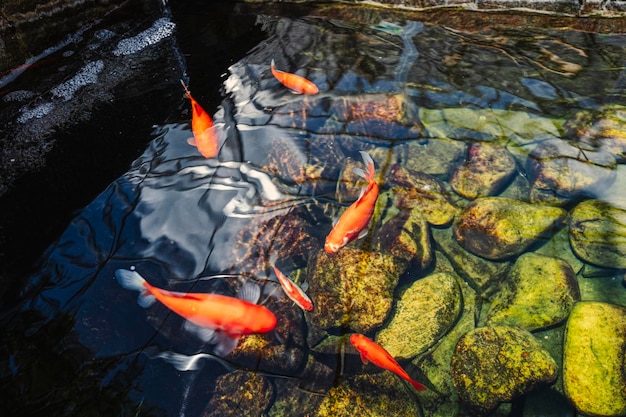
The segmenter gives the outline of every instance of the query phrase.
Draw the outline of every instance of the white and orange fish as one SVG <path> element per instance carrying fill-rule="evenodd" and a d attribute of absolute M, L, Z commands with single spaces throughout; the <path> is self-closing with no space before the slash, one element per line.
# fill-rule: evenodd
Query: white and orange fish
<path fill-rule="evenodd" d="M 383 369 L 391 371 L 410 383 L 418 391 L 426 390 L 426 387 L 420 383 L 412 379 L 393 357 L 381 346 L 365 336 L 361 334 L 352 334 L 350 337 L 350 343 L 359 351 L 362 362 L 366 364 L 370 362 Z"/>
<path fill-rule="evenodd" d="M 302 309 L 306 311 L 311 311 L 314 309 L 312 301 L 304 291 L 288 277 L 285 275 L 275 266 L 273 261 L 271 261 L 272 266 L 282 288 L 287 296 L 297 305 Z"/>
<path fill-rule="evenodd" d="M 278 70 L 275 67 L 275 62 L 272 58 L 271 65 L 271 72 L 278 81 L 293 92 L 299 94 L 306 94 L 308 95 L 317 94 L 319 91 L 318 87 L 312 82 L 301 76 L 294 74 Z"/>
<path fill-rule="evenodd" d="M 155 287 L 150 284 L 136 271 L 120 269 L 115 272 L 115 277 L 122 287 L 140 292 L 139 303 L 143 308 L 148 307 L 158 300 L 171 310 L 199 328 L 209 330 L 205 335 L 206 341 L 217 342 L 219 353 L 226 354 L 236 347 L 237 341 L 240 336 L 256 333 L 265 333 L 274 329 L 277 322 L 276 316 L 267 308 L 245 299 L 257 299 L 261 289 L 255 284 L 244 284 L 237 298 L 218 294 L 202 293 L 186 293 L 170 291 Z"/>
<path fill-rule="evenodd" d="M 218 155 L 220 143 L 220 137 L 211 117 L 209 115 L 192 96 L 186 84 L 181 80 L 187 96 L 190 99 L 192 108 L 192 126 L 193 138 L 188 139 L 188 143 L 193 146 L 196 146 L 200 153 L 206 158 L 212 158 Z"/>
<path fill-rule="evenodd" d="M 324 248 L 327 253 L 335 253 L 341 248 L 356 239 L 364 237 L 368 232 L 367 228 L 373 215 L 379 191 L 378 185 L 374 178 L 374 163 L 370 155 L 363 151 L 360 151 L 361 155 L 366 166 L 366 172 L 356 167 L 353 171 L 368 181 L 368 186 L 364 188 L 358 199 L 351 205 L 346 210 L 335 223 L 331 231 L 326 238 Z"/>

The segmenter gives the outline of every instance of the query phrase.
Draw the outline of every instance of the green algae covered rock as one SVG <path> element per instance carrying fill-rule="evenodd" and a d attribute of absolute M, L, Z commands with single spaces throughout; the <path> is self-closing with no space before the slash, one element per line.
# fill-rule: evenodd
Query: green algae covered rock
<path fill-rule="evenodd" d="M 519 257 L 511 269 L 509 279 L 505 281 L 492 301 L 487 320 L 488 325 L 499 324 L 521 327 L 530 331 L 545 328 L 564 321 L 568 316 L 576 301 L 580 301 L 580 292 L 574 271 L 566 262 L 560 259 L 531 253 L 527 253 Z"/>
<path fill-rule="evenodd" d="M 514 157 L 502 146 L 498 144 L 486 142 L 474 142 L 469 145 L 466 155 L 466 159 L 463 164 L 458 165 L 451 175 L 450 182 L 451 187 L 458 193 L 464 197 L 471 199 L 488 196 L 495 194 L 513 177 L 516 171 L 516 166 Z"/>
<path fill-rule="evenodd" d="M 397 261 L 392 255 L 344 247 L 335 254 L 330 255 L 322 250 L 315 256 L 311 258 L 308 268 L 309 296 L 314 300 L 315 308 L 310 317 L 312 326 L 326 330 L 334 327 L 341 328 L 350 328 L 356 332 L 365 333 L 381 325 L 391 309 L 395 287 L 406 263 Z"/>
<path fill-rule="evenodd" d="M 555 232 L 556 226 L 566 215 L 566 211 L 560 208 L 526 203 L 521 201 L 498 197 L 487 197 L 477 199 L 465 208 L 454 225 L 455 238 L 466 249 L 476 255 L 492 260 L 502 260 L 520 254 L 530 246 L 541 238 L 546 237 Z"/>
<path fill-rule="evenodd" d="M 572 210 L 570 218 L 570 243 L 576 255 L 585 261 L 600 266 L 614 268 L 626 268 L 626 209 L 617 207 L 600 200 L 588 200 L 579 204 Z"/>
<path fill-rule="evenodd" d="M 531 333 L 520 328 L 505 326 L 491 326 L 478 328 L 465 334 L 457 343 L 451 362 L 452 379 L 459 397 L 472 413 L 486 414 L 495 409 L 501 402 L 507 402 L 540 386 L 554 381 L 557 376 L 558 367 L 553 359 Z"/>
<path fill-rule="evenodd" d="M 403 292 L 396 304 L 394 314 L 388 325 L 377 334 L 376 342 L 383 346 L 396 359 L 411 359 L 423 352 L 438 341 L 455 323 L 461 310 L 461 291 L 457 282 L 454 277 L 446 273 L 435 273 L 415 282 Z"/>
<path fill-rule="evenodd" d="M 434 228 L 432 231 L 433 237 L 436 242 L 438 247 L 453 267 L 453 270 L 469 283 L 481 294 L 487 293 L 494 289 L 506 275 L 510 267 L 510 262 L 492 262 L 471 253 L 464 249 L 453 237 L 452 228 L 442 229 Z"/>
<path fill-rule="evenodd" d="M 410 142 L 407 146 L 406 158 L 402 163 L 409 169 L 415 171 L 419 171 L 433 176 L 439 179 L 443 180 L 447 179 L 450 173 L 462 158 L 467 145 L 463 141 L 451 140 L 443 136 L 435 138 L 431 136 L 426 143 Z"/>
<path fill-rule="evenodd" d="M 391 168 L 389 172 L 388 184 L 391 186 L 395 196 L 395 204 L 398 208 L 405 209 L 416 209 L 431 225 L 440 226 L 450 223 L 459 210 L 451 199 L 449 190 L 448 192 L 443 183 L 433 176 L 420 171 L 413 171 L 395 163 Z"/>
<path fill-rule="evenodd" d="M 564 345 L 563 376 L 565 394 L 578 410 L 583 414 L 595 416 L 626 416 L 626 373 L 624 367 L 624 353 L 626 349 L 626 307 L 600 302 L 580 302 L 574 308 L 568 320 Z"/>
<path fill-rule="evenodd" d="M 267 379 L 256 372 L 250 372 L 239 370 L 230 372 L 217 378 L 215 390 L 210 402 L 209 402 L 203 415 L 204 417 L 215 416 L 241 416 L 245 415 L 254 416 L 263 415 L 268 408 L 274 394 L 273 386 Z"/>
<path fill-rule="evenodd" d="M 324 398 L 316 412 L 312 413 L 311 416 L 322 417 L 349 417 L 358 416 L 381 417 L 397 416 L 418 417 L 422 415 L 419 404 L 415 397 L 415 392 L 409 384 L 404 384 L 400 378 L 388 371 L 367 375 L 359 375 L 340 382 L 333 387 Z M 372 364 L 366 366 L 374 368 Z"/>

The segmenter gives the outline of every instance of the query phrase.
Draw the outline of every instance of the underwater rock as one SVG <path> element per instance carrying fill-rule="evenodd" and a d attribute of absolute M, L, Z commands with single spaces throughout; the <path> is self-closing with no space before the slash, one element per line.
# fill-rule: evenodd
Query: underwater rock
<path fill-rule="evenodd" d="M 569 238 L 571 246 L 576 255 L 585 261 L 598 266 L 613 268 L 626 268 L 626 209 L 614 206 L 601 200 L 588 200 L 579 204 L 572 210 L 569 223 Z"/>
<path fill-rule="evenodd" d="M 618 106 L 612 106 L 602 110 L 599 114 L 588 111 L 579 112 L 572 121 L 566 124 L 566 134 L 569 138 L 591 146 L 596 149 L 602 149 L 612 154 L 616 159 L 617 163 L 626 163 L 626 108 Z"/>
<path fill-rule="evenodd" d="M 492 260 L 503 260 L 521 253 L 538 240 L 549 235 L 555 231 L 557 224 L 565 217 L 566 213 L 562 208 L 526 203 L 521 201 L 497 197 L 487 197 L 477 199 L 465 208 L 458 218 L 454 225 L 454 235 L 461 246 L 476 255 Z"/>
<path fill-rule="evenodd" d="M 559 139 L 545 141 L 536 147 L 529 157 L 526 170 L 531 180 L 531 189 L 530 200 L 534 203 L 563 204 L 576 197 L 583 196 L 595 197 L 611 186 L 616 176 L 616 161 L 614 156 L 605 150 L 586 149 L 575 144 Z"/>
<path fill-rule="evenodd" d="M 390 372 L 386 371 L 368 375 L 360 375 L 340 381 L 330 390 L 321 403 L 317 411 L 309 415 L 317 417 L 342 417 L 365 416 L 373 417 L 408 416 L 414 417 L 422 415 L 419 404 L 415 399 L 411 386 L 405 383 L 398 377 Z"/>
<path fill-rule="evenodd" d="M 402 163 L 406 168 L 413 171 L 417 171 L 434 176 L 441 180 L 446 180 L 463 156 L 466 145 L 464 141 L 457 141 L 445 138 L 429 138 L 427 143 L 410 142 L 407 147 L 406 158 Z"/>
<path fill-rule="evenodd" d="M 436 343 L 454 325 L 461 311 L 461 291 L 457 282 L 449 273 L 436 273 L 416 281 L 402 293 L 397 301 L 391 321 L 376 335 L 376 342 L 383 346 L 396 360 L 412 359 Z"/>
<path fill-rule="evenodd" d="M 458 210 L 449 197 L 449 193 L 441 182 L 434 177 L 423 172 L 415 171 L 405 168 L 400 165 L 396 164 L 391 167 L 389 173 L 388 184 L 392 187 L 392 191 L 395 195 L 395 203 L 398 208 L 403 209 L 417 209 L 426 220 L 431 224 L 437 226 L 445 225 L 452 221 Z"/>
<path fill-rule="evenodd" d="M 389 253 L 399 260 L 403 260 L 421 270 L 425 269 L 434 260 L 430 230 L 426 221 L 423 217 L 413 215 L 406 211 L 401 211 L 377 229 L 374 235 L 374 246 L 377 251 Z"/>
<path fill-rule="evenodd" d="M 487 324 L 492 325 L 499 324 L 520 327 L 530 331 L 545 328 L 564 321 L 568 316 L 576 301 L 580 301 L 580 293 L 575 273 L 567 262 L 560 259 L 531 253 L 526 253 L 518 258 L 510 271 L 509 278 L 505 280 L 493 299 L 488 315 Z"/>
<path fill-rule="evenodd" d="M 217 378 L 215 391 L 202 416 L 204 417 L 241 416 L 259 416 L 264 414 L 268 408 L 271 400 L 274 394 L 273 386 L 266 378 L 255 372 L 250 372 L 238 370 L 221 376 Z"/>
<path fill-rule="evenodd" d="M 451 227 L 446 229 L 433 228 L 432 233 L 437 246 L 453 266 L 455 271 L 464 279 L 468 281 L 479 293 L 484 294 L 495 288 L 498 284 L 506 275 L 510 266 L 510 262 L 492 262 L 484 259 L 469 252 L 462 247 L 453 236 L 453 230 Z"/>
<path fill-rule="evenodd" d="M 393 293 L 398 282 L 399 276 L 403 271 L 404 262 L 399 263 L 392 255 L 344 247 L 335 254 L 330 255 L 322 250 L 315 256 L 310 259 L 308 273 L 310 286 L 308 292 L 315 304 L 315 309 L 310 316 L 312 326 L 327 329 L 335 327 L 349 328 L 360 333 L 365 333 L 381 325 L 390 311 L 393 301 Z"/>
<path fill-rule="evenodd" d="M 475 142 L 468 145 L 465 161 L 456 167 L 451 176 L 450 180 L 450 184 L 453 189 L 462 196 L 469 199 L 488 196 L 495 194 L 512 178 L 516 171 L 515 160 L 508 150 L 499 144 L 484 142 Z"/>
<path fill-rule="evenodd" d="M 558 368 L 556 363 L 531 333 L 522 329 L 508 326 L 493 326 L 478 328 L 465 334 L 458 342 L 451 363 L 451 371 L 454 385 L 461 400 L 473 413 L 484 415 L 495 409 L 500 403 L 510 401 L 519 396 L 529 392 L 541 385 L 551 383 L 556 379 Z"/>
<path fill-rule="evenodd" d="M 587 415 L 602 416 L 626 416 L 626 375 L 624 371 L 624 353 L 626 349 L 626 307 L 600 302 L 580 302 L 574 308 L 568 320 L 564 345 L 563 382 L 566 395 L 580 413 Z"/>

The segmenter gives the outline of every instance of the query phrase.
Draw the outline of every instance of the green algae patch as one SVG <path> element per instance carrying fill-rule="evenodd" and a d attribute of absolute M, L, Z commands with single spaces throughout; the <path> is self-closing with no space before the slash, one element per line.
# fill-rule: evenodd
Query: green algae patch
<path fill-rule="evenodd" d="M 411 359 L 423 352 L 438 341 L 453 326 L 461 311 L 461 291 L 457 282 L 449 273 L 435 273 L 415 282 L 403 292 L 396 304 L 394 314 L 388 325 L 376 335 L 376 342 L 382 345 L 395 359 Z"/>
<path fill-rule="evenodd" d="M 227 416 L 234 415 L 232 410 L 237 410 L 237 415 L 263 415 L 268 408 L 271 400 L 274 394 L 273 386 L 266 378 L 255 372 L 249 372 L 238 370 L 221 376 L 217 379 L 214 393 L 203 415 L 208 417 Z"/>
<path fill-rule="evenodd" d="M 530 331 L 544 328 L 557 324 L 566 320 L 575 303 L 580 300 L 580 292 L 574 272 L 566 262 L 560 259 L 531 253 L 527 253 L 519 257 L 511 269 L 509 277 L 503 284 L 493 300 L 488 315 L 487 321 L 488 325 L 499 324 L 521 327 Z"/>
<path fill-rule="evenodd" d="M 349 328 L 357 332 L 366 333 L 381 325 L 390 312 L 393 302 L 393 293 L 406 263 L 397 261 L 392 255 L 344 247 L 338 253 L 329 255 L 322 250 L 309 262 L 309 296 L 314 300 L 315 308 L 310 317 L 312 327 L 327 330 L 331 328 Z"/>
<path fill-rule="evenodd" d="M 548 237 L 556 231 L 557 225 L 565 218 L 566 210 L 556 207 L 537 205 L 510 199 L 498 197 L 486 197 L 477 199 L 465 208 L 454 225 L 454 234 L 459 244 L 474 254 L 492 260 L 503 260 L 520 254 L 539 239 Z"/>
<path fill-rule="evenodd" d="M 600 200 L 587 200 L 577 205 L 572 211 L 570 219 L 570 242 L 575 254 L 585 261 L 595 265 L 612 268 L 626 268 L 626 209 L 620 208 Z"/>
<path fill-rule="evenodd" d="M 563 376 L 565 393 L 577 410 L 583 414 L 597 416 L 626 416 L 626 375 L 624 371 L 624 353 L 626 349 L 626 307 L 599 302 L 580 302 L 574 308 L 570 315 L 567 325 L 564 346 Z"/>
<path fill-rule="evenodd" d="M 474 413 L 487 414 L 496 408 L 501 402 L 508 402 L 544 384 L 552 383 L 556 378 L 558 369 L 555 361 L 532 334 L 520 328 L 505 326 L 480 327 L 469 332 L 459 339 L 451 362 L 452 380 L 461 401 Z"/>

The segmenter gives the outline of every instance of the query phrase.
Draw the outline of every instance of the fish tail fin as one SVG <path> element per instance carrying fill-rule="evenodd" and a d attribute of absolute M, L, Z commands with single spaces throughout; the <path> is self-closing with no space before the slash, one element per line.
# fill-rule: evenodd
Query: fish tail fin
<path fill-rule="evenodd" d="M 274 71 L 275 69 L 275 62 L 274 58 L 272 58 L 271 63 L 271 70 Z"/>
<path fill-rule="evenodd" d="M 365 164 L 366 168 L 364 172 L 365 176 L 364 177 L 369 183 L 374 182 L 374 177 L 375 169 L 374 162 L 372 158 L 368 153 L 364 151 L 360 151 L 360 153 Z"/>
<path fill-rule="evenodd" d="M 120 269 L 115 272 L 115 276 L 118 282 L 122 287 L 130 290 L 139 291 L 140 293 L 138 301 L 139 305 L 145 308 L 148 307 L 154 303 L 156 299 L 150 292 L 146 285 L 146 281 L 138 272 L 130 270 Z"/>
<path fill-rule="evenodd" d="M 276 261 L 278 260 L 278 256 L 275 251 L 270 254 L 269 261 L 269 265 L 273 267 L 276 265 Z"/>
<path fill-rule="evenodd" d="M 191 95 L 187 85 L 186 84 L 181 78 L 180 81 L 185 90 L 186 94 L 188 98 L 191 98 Z"/>
<path fill-rule="evenodd" d="M 410 379 L 409 380 L 409 381 L 417 391 L 422 391 L 426 390 L 426 386 L 414 380 Z"/>

